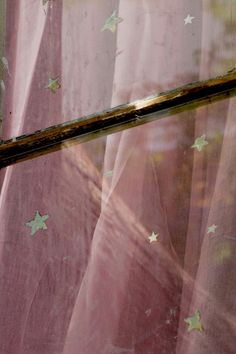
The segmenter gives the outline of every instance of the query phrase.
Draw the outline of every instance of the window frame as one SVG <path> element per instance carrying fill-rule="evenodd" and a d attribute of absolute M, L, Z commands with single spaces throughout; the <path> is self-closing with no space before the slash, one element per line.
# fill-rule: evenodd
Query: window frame
<path fill-rule="evenodd" d="M 130 103 L 122 105 L 100 112 L 46 128 L 31 134 L 21 136 L 5 141 L 0 144 L 0 168 L 6 167 L 19 162 L 35 158 L 77 144 L 85 142 L 134 127 L 169 116 L 186 111 L 221 100 L 232 97 L 236 95 L 236 67 L 222 76 L 202 81 L 192 83 Z"/>

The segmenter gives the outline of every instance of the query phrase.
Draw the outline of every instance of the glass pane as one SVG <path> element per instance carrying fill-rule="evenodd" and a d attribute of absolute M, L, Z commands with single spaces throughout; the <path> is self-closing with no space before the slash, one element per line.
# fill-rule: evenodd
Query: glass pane
<path fill-rule="evenodd" d="M 236 2 L 228 0 L 187 1 L 183 0 L 176 1 L 169 0 L 121 1 L 69 0 L 62 1 L 48 0 L 28 1 L 22 0 L 6 0 L 6 24 L 5 51 L 2 64 L 5 70 L 3 82 L 5 87 L 4 114 L 4 135 L 5 139 L 28 133 L 121 104 L 145 97 L 154 93 L 169 90 L 189 82 L 221 75 L 235 66 L 235 24 Z"/>
<path fill-rule="evenodd" d="M 235 171 L 236 145 L 234 112 L 236 107 L 236 98 L 187 112 L 109 136 L 104 147 L 104 139 L 79 145 L 11 166 L 2 171 L 3 182 L 0 203 L 1 250 L 0 285 L 0 351 L 4 353 L 45 354 L 93 354 L 129 353 L 142 354 L 171 353 L 186 354 L 233 353 L 236 346 L 235 325 L 236 296 L 235 275 L 236 268 L 235 209 L 236 194 Z"/>
<path fill-rule="evenodd" d="M 235 202 L 236 198 L 235 165 L 236 140 L 235 117 L 236 99 L 232 98 L 188 112 L 170 117 L 84 144 L 11 166 L 1 171 L 0 222 L 0 353 L 19 354 L 185 354 L 234 353 L 236 346 L 235 319 L 236 313 Z M 6 33 L 3 37 L 1 64 L 4 85 L 1 95 L 4 116 L 3 129 L 4 139 L 31 132 L 109 107 L 128 102 L 193 81 L 222 74 L 235 65 L 235 24 L 236 4 L 231 0 L 197 1 L 143 0 L 98 1 L 90 0 L 38 1 L 10 0 L 6 2 Z"/>

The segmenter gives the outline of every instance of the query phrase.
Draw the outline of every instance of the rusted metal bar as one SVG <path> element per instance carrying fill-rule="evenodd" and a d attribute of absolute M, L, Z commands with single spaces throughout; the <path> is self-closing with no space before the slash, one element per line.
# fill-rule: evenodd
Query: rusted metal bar
<path fill-rule="evenodd" d="M 11 140 L 5 141 L 0 145 L 0 169 L 18 162 L 33 158 L 68 147 L 72 145 L 92 140 L 96 138 L 134 127 L 143 124 L 169 116 L 220 100 L 231 97 L 236 95 L 236 72 L 232 71 L 223 76 L 204 81 L 193 83 L 162 93 L 137 101 L 87 116 L 66 122 L 31 134 L 18 137 Z"/>

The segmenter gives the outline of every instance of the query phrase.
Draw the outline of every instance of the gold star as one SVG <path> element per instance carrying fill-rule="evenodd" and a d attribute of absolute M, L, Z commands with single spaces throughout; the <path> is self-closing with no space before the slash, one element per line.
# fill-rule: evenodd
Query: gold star
<path fill-rule="evenodd" d="M 59 89 L 61 86 L 58 81 L 60 79 L 58 78 L 53 79 L 49 78 L 48 85 L 45 87 L 49 89 L 54 93 L 56 93 L 57 89 Z"/>
<path fill-rule="evenodd" d="M 214 233 L 215 233 L 216 230 L 218 226 L 214 224 L 208 227 L 208 229 L 207 234 Z"/>
<path fill-rule="evenodd" d="M 102 29 L 100 30 L 102 31 L 109 30 L 114 33 L 116 31 L 117 27 L 118 24 L 123 21 L 123 19 L 119 17 L 116 16 L 116 9 L 112 14 L 106 21 Z"/>
<path fill-rule="evenodd" d="M 158 232 L 156 235 L 153 231 L 152 233 L 148 238 L 150 243 L 155 242 L 157 242 L 157 239 L 159 236 Z"/>
<path fill-rule="evenodd" d="M 201 318 L 200 311 L 198 310 L 196 310 L 194 316 L 190 317 L 189 317 L 183 320 L 188 324 L 188 332 L 193 331 L 191 330 L 196 330 L 202 332 L 204 329 L 201 322 Z"/>
<path fill-rule="evenodd" d="M 185 25 L 188 24 L 192 24 L 192 20 L 196 17 L 193 17 L 188 14 L 188 16 L 184 19 Z"/>
<path fill-rule="evenodd" d="M 41 216 L 39 212 L 37 211 L 36 211 L 34 219 L 26 223 L 26 226 L 31 227 L 31 235 L 34 235 L 37 231 L 42 230 L 46 230 L 47 228 L 47 224 L 46 226 L 45 221 L 50 217 L 47 215 Z"/>
<path fill-rule="evenodd" d="M 199 151 L 203 151 L 202 150 L 204 146 L 208 145 L 208 143 L 205 139 L 205 137 L 207 136 L 203 135 L 200 137 L 196 138 L 196 139 L 193 145 L 190 147 L 195 148 Z"/>

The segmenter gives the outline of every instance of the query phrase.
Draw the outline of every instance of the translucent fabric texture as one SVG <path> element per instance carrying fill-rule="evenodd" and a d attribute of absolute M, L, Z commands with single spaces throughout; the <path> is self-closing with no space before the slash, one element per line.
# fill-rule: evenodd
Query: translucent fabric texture
<path fill-rule="evenodd" d="M 193 111 L 180 114 L 115 134 L 14 165 L 1 171 L 0 228 L 0 354 L 234 354 L 236 349 L 236 132 L 235 119 L 236 99 L 232 98 Z M 3 133 L 5 139 L 30 132 L 179 86 L 189 82 L 221 75 L 234 67 L 236 60 L 236 3 L 232 0 L 98 0 L 8 0 L 6 4 L 6 23 L 5 52 L 1 60 L 4 72 L 1 96 L 4 116 Z"/>

